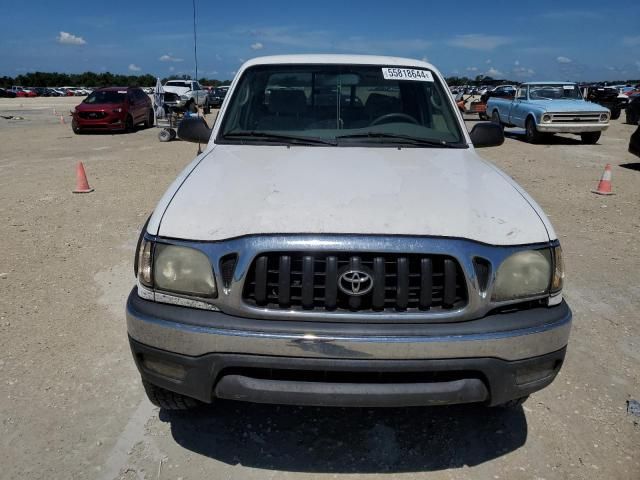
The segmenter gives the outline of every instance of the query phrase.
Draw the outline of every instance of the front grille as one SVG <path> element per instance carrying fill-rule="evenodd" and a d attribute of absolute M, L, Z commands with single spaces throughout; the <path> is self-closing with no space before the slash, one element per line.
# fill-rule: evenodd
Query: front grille
<path fill-rule="evenodd" d="M 90 112 L 85 111 L 79 113 L 79 116 L 84 119 L 90 119 L 92 120 L 105 118 L 107 114 L 106 113 L 102 111 Z"/>
<path fill-rule="evenodd" d="M 357 254 L 337 253 L 280 252 L 263 254 L 255 258 L 249 270 L 244 284 L 243 299 L 249 305 L 272 309 L 320 311 L 377 312 L 383 311 L 406 312 L 449 310 L 465 307 L 467 301 L 467 293 L 464 275 L 458 262 L 450 256 L 438 255 L 361 253 Z"/>
<path fill-rule="evenodd" d="M 552 123 L 596 123 L 600 122 L 600 117 L 601 113 L 591 113 L 578 112 L 574 113 L 555 113 L 551 114 L 552 119 Z"/>

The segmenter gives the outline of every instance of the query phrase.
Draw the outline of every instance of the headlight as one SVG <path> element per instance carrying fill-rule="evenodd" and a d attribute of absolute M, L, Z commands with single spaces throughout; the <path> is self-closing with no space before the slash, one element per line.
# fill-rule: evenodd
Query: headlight
<path fill-rule="evenodd" d="M 600 115 L 600 121 L 603 122 L 604 122 L 608 121 L 609 117 L 610 116 L 606 113 L 604 113 Z"/>
<path fill-rule="evenodd" d="M 551 289 L 550 291 L 551 295 L 555 295 L 561 292 L 563 287 L 564 275 L 564 265 L 562 251 L 560 244 L 552 249 L 553 253 L 554 265 L 554 270 L 551 285 Z"/>
<path fill-rule="evenodd" d="M 207 256 L 199 250 L 186 247 L 160 244 L 156 243 L 153 268 L 153 277 L 155 288 L 165 291 L 200 297 L 215 297 L 217 292 L 216 285 L 211 264 Z"/>
<path fill-rule="evenodd" d="M 515 253 L 502 262 L 497 272 L 492 297 L 492 301 L 504 301 L 536 296 L 548 292 L 551 279 L 551 265 L 550 250 L 527 250 Z"/>
<path fill-rule="evenodd" d="M 551 115 L 547 114 L 546 114 L 542 116 L 542 122 L 547 123 L 551 122 Z"/>
<path fill-rule="evenodd" d="M 139 247 L 137 260 L 135 267 L 140 283 L 150 288 L 153 288 L 152 267 L 152 243 L 143 239 L 142 239 Z"/>

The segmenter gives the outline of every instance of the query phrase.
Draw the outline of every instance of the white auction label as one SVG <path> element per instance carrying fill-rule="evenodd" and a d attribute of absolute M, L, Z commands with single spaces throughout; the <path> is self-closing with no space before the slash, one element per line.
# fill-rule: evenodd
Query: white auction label
<path fill-rule="evenodd" d="M 434 81 L 432 73 L 426 70 L 413 69 L 401 68 L 383 67 L 382 71 L 384 79 L 389 80 L 406 80 L 417 81 L 432 82 Z"/>

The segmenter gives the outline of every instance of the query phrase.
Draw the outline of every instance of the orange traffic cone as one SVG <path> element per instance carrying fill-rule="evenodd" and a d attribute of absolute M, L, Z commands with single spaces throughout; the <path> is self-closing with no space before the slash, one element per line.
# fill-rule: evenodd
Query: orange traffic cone
<path fill-rule="evenodd" d="M 603 174 L 599 182 L 596 190 L 592 190 L 592 192 L 601 195 L 613 195 L 612 186 L 611 179 L 612 181 L 611 164 L 606 164 Z"/>
<path fill-rule="evenodd" d="M 78 162 L 76 169 L 77 184 L 76 188 L 72 193 L 89 193 L 95 190 L 89 186 L 84 167 L 82 162 Z"/>
<path fill-rule="evenodd" d="M 60 118 L 60 123 L 63 124 L 65 124 L 65 120 L 63 115 L 60 115 L 59 120 Z"/>

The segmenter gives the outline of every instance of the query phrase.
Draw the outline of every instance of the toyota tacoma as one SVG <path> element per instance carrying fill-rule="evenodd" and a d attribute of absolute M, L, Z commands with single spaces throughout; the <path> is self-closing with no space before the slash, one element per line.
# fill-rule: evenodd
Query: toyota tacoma
<path fill-rule="evenodd" d="M 128 298 L 126 312 L 129 342 L 146 391 L 152 403 L 167 409 L 185 409 L 220 398 L 263 403 L 327 406 L 420 406 L 467 403 L 514 406 L 552 382 L 563 364 L 573 315 L 562 296 L 564 274 L 561 248 L 555 231 L 537 203 L 507 175 L 475 153 L 478 147 L 498 146 L 505 140 L 501 127 L 486 121 L 468 131 L 441 74 L 431 64 L 411 59 L 370 56 L 308 55 L 256 58 L 244 64 L 238 72 L 212 129 L 200 117 L 183 120 L 177 134 L 184 140 L 209 144 L 171 184 L 141 232 L 135 259 L 136 284 Z"/>

